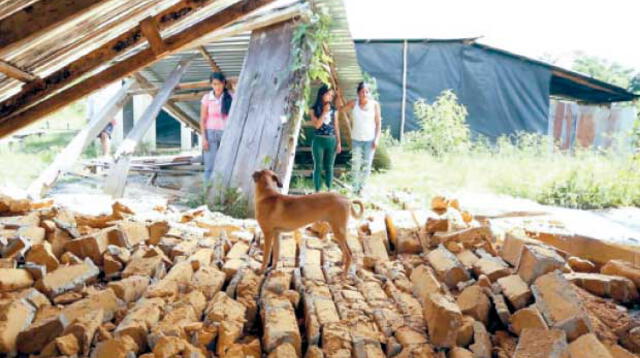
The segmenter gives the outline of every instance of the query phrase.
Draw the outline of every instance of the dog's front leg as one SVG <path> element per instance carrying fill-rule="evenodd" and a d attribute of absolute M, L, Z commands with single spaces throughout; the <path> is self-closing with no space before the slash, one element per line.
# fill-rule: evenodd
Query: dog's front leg
<path fill-rule="evenodd" d="M 273 248 L 272 265 L 272 269 L 276 269 L 280 259 L 280 232 L 277 231 L 273 233 Z"/>
<path fill-rule="evenodd" d="M 271 258 L 271 253 L 273 242 L 273 231 L 263 231 L 264 238 L 262 247 L 263 255 L 262 263 L 261 268 L 259 272 L 261 274 L 265 272 Z"/>

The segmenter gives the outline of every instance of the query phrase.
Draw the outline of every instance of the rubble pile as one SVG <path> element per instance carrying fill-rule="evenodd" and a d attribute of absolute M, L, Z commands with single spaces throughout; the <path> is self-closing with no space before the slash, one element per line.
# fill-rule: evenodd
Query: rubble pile
<path fill-rule="evenodd" d="M 478 358 L 589 357 L 625 358 L 640 355 L 640 317 L 633 309 L 639 302 L 640 266 L 626 259 L 633 248 L 605 251 L 599 246 L 578 248 L 586 255 L 578 257 L 571 250 L 523 230 L 513 230 L 500 239 L 461 208 L 455 199 L 434 198 L 431 210 L 371 211 L 360 221 L 352 221 L 347 242 L 356 264 L 345 280 L 341 279 L 342 252 L 322 222 L 300 231 L 281 235 L 279 243 L 280 259 L 276 267 L 263 274 L 257 274 L 262 262 L 261 233 L 255 221 L 234 219 L 201 208 L 182 213 L 159 207 L 152 213 L 136 213 L 117 201 L 110 215 L 88 216 L 73 213 L 50 202 L 33 202 L 0 195 L 0 353 L 7 356 L 40 357 L 270 357 L 401 357 Z"/>

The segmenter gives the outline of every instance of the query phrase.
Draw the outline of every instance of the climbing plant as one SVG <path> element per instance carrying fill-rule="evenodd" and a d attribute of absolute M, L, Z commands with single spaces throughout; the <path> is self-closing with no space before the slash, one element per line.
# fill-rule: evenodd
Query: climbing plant
<path fill-rule="evenodd" d="M 294 30 L 292 38 L 292 51 L 293 55 L 292 68 L 293 76 L 292 87 L 289 96 L 288 107 L 288 113 L 295 115 L 302 113 L 310 96 L 311 83 L 315 81 L 319 81 L 325 84 L 330 84 L 330 65 L 333 61 L 327 50 L 327 45 L 331 37 L 330 27 L 331 23 L 331 19 L 324 8 L 314 8 L 305 20 L 299 22 Z M 296 125 L 291 128 L 295 129 Z"/>

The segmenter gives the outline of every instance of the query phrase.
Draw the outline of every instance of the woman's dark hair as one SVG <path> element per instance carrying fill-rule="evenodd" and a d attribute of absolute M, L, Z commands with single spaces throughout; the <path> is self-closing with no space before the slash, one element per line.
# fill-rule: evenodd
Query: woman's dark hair
<path fill-rule="evenodd" d="M 323 84 L 318 90 L 316 100 L 312 107 L 315 116 L 318 118 L 322 115 L 324 105 L 323 100 L 323 96 L 328 92 L 332 90 L 325 84 Z M 334 109 L 333 104 L 332 102 L 331 104 L 331 108 Z"/>
<path fill-rule="evenodd" d="M 358 95 L 362 89 L 367 88 L 368 88 L 368 85 L 364 82 L 360 82 L 359 84 L 358 82 L 357 90 L 356 94 Z"/>
<path fill-rule="evenodd" d="M 221 109 L 221 113 L 225 116 L 229 114 L 230 109 L 232 102 L 232 98 L 228 91 L 226 87 L 226 79 L 223 73 L 219 72 L 213 72 L 210 76 L 210 83 L 215 79 L 225 84 L 223 91 Z"/>

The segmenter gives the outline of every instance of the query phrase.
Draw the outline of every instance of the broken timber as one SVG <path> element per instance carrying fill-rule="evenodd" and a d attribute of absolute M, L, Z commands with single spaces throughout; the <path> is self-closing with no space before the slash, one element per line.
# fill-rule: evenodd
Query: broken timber
<path fill-rule="evenodd" d="M 142 43 L 140 26 L 137 26 L 87 55 L 53 73 L 40 81 L 33 81 L 20 92 L 0 104 L 0 138 L 17 130 L 114 81 L 130 74 L 155 62 L 159 58 L 151 48 L 146 48 L 113 65 L 105 70 L 90 77 L 86 77 L 102 65 Z M 164 39 L 166 54 L 178 51 L 188 46 L 192 46 L 193 42 L 217 29 L 221 28 L 246 15 L 274 1 L 275 0 L 246 0 L 235 4 L 207 17 L 187 28 Z M 211 2 L 211 0 L 184 0 L 155 16 L 160 31 L 175 22 L 171 15 L 181 9 L 185 10 L 176 19 L 180 20 Z"/>
<path fill-rule="evenodd" d="M 181 78 L 186 71 L 193 57 L 182 60 L 172 72 L 149 106 L 122 143 L 115 156 L 115 162 L 105 182 L 104 192 L 115 198 L 122 197 L 130 165 L 130 156 L 139 142 L 155 120 L 161 109 L 165 104 L 174 88 L 179 82 Z"/>
<path fill-rule="evenodd" d="M 128 93 L 134 82 L 128 79 L 123 86 L 101 109 L 90 121 L 87 126 L 82 129 L 61 152 L 50 166 L 46 168 L 34 182 L 29 186 L 28 191 L 29 195 L 33 198 L 38 198 L 42 195 L 44 191 L 48 190 L 58 178 L 71 168 L 89 144 L 105 127 L 109 122 L 124 105 L 130 97 Z"/>
<path fill-rule="evenodd" d="M 215 163 L 213 178 L 213 186 L 208 195 L 209 202 L 214 202 L 230 188 L 236 187 L 242 190 L 251 210 L 253 193 L 252 172 L 265 167 L 274 170 L 281 178 L 286 192 L 291 174 L 302 113 L 288 113 L 288 104 L 298 98 L 291 99 L 291 84 L 295 79 L 292 72 L 292 36 L 295 25 L 291 22 L 286 22 L 253 32 L 243 70 L 240 77 L 237 90 L 243 96 L 237 96 L 232 105 L 230 115 Z"/>

